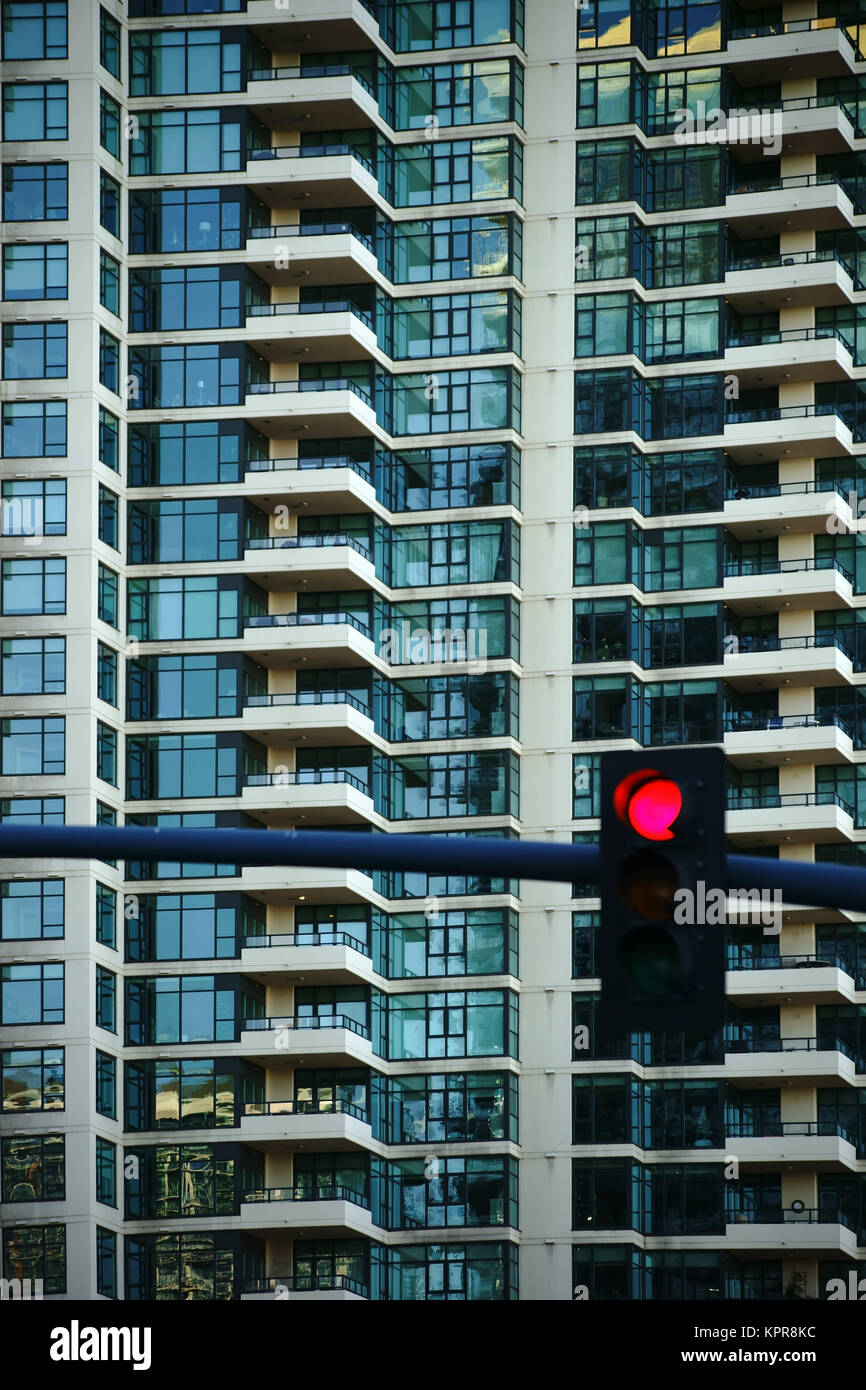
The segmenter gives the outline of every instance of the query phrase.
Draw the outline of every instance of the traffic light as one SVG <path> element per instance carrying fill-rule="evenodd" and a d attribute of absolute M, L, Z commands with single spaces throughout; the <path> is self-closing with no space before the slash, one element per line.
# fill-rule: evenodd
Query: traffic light
<path fill-rule="evenodd" d="M 724 754 L 720 748 L 604 753 L 601 770 L 601 923 L 598 941 L 599 972 L 602 984 L 599 1028 L 606 1035 L 637 1031 L 680 1030 L 706 1036 L 723 1026 L 725 994 L 725 911 L 707 912 L 707 899 L 712 889 L 726 891 Z M 718 891 L 710 901 L 721 901 Z"/>

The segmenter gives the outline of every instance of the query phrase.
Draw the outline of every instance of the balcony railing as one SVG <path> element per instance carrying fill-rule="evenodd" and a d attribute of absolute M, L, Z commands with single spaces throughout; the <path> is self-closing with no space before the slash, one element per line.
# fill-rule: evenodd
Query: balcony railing
<path fill-rule="evenodd" d="M 242 704 L 246 707 L 254 708 L 287 706 L 326 705 L 348 705 L 366 715 L 370 715 L 370 706 L 349 692 L 338 690 L 320 690 L 308 692 L 244 696 Z"/>
<path fill-rule="evenodd" d="M 336 610 L 334 611 L 317 611 L 306 613 L 296 613 L 252 616 L 245 620 L 245 628 L 284 627 L 331 625 L 349 625 L 365 636 L 370 636 L 371 631 L 369 619 L 347 611 Z"/>
<path fill-rule="evenodd" d="M 746 479 L 739 479 L 728 475 L 726 483 L 725 500 L 738 500 L 817 493 L 835 492 L 847 502 L 850 495 L 845 492 L 841 484 L 833 480 L 805 481 L 758 485 L 753 485 Z"/>
<path fill-rule="evenodd" d="M 246 787 L 292 786 L 313 785 L 348 784 L 368 796 L 371 795 L 368 783 L 345 768 L 320 769 L 314 772 L 277 772 L 245 775 L 242 784 Z"/>
<path fill-rule="evenodd" d="M 781 176 L 769 176 L 745 178 L 735 176 L 731 178 L 727 190 L 728 196 L 732 196 L 828 185 L 835 185 L 848 197 L 857 212 L 862 212 L 856 190 L 850 182 L 831 172 L 824 173 Z"/>
<path fill-rule="evenodd" d="M 242 1203 L 284 1202 L 291 1201 L 301 1202 L 341 1200 L 354 1203 L 367 1210 L 371 1209 L 368 1195 L 350 1187 L 339 1185 L 326 1186 L 328 1187 L 312 1188 L 295 1186 L 270 1188 L 253 1190 L 243 1194 Z"/>
<path fill-rule="evenodd" d="M 854 351 L 854 343 L 843 332 L 833 325 L 825 325 L 812 328 L 803 328 L 784 330 L 763 330 L 728 335 L 726 342 L 726 349 L 767 345 L 799 341 L 814 341 L 829 338 L 834 338 L 841 342 L 853 357 Z"/>
<path fill-rule="evenodd" d="M 311 79 L 335 76 L 351 76 L 372 95 L 376 95 L 375 89 L 367 77 L 354 65 L 346 63 L 335 63 L 301 67 L 297 66 L 276 67 L 252 70 L 247 73 L 247 82 L 271 81 L 286 79 Z"/>
<path fill-rule="evenodd" d="M 265 1293 L 273 1294 L 276 1290 L 286 1289 L 290 1292 L 328 1292 L 344 1290 L 365 1299 L 370 1295 L 366 1285 L 345 1275 L 333 1275 L 303 1276 L 276 1275 L 257 1280 L 247 1280 L 242 1286 L 241 1291 L 246 1294 Z M 359 1 L 369 10 L 370 6 L 363 0 Z"/>
<path fill-rule="evenodd" d="M 750 257 L 738 257 L 731 255 L 727 262 L 727 271 L 733 272 L 786 267 L 822 262 L 834 261 L 841 265 L 854 283 L 854 288 L 866 288 L 858 278 L 852 264 L 835 250 L 819 250 Z"/>
<path fill-rule="evenodd" d="M 786 20 L 768 25 L 749 25 L 733 27 L 729 32 L 729 41 L 734 40 L 776 36 L 788 33 L 818 30 L 835 29 L 853 50 L 856 58 L 862 59 L 863 55 L 852 35 L 832 18 Z"/>
<path fill-rule="evenodd" d="M 367 1109 L 338 1098 L 332 1100 L 315 1102 L 294 1100 L 259 1102 L 245 1102 L 243 1113 L 250 1116 L 277 1115 L 284 1116 L 331 1114 L 346 1114 L 365 1122 L 369 1121 Z"/>
<path fill-rule="evenodd" d="M 839 1224 L 852 1232 L 857 1230 L 857 1223 L 846 1214 L 833 1207 L 794 1210 L 780 1207 L 761 1207 L 756 1210 L 729 1211 L 726 1216 L 727 1224 L 793 1224 L 797 1223 L 812 1224 Z"/>
<path fill-rule="evenodd" d="M 350 378 L 345 377 L 304 380 L 265 382 L 251 382 L 246 387 L 246 394 L 253 395 L 276 393 L 299 393 L 347 390 L 354 393 L 368 405 L 373 407 L 373 398 L 369 391 Z"/>
<path fill-rule="evenodd" d="M 861 441 L 866 437 L 842 406 L 836 402 L 813 405 L 798 405 L 783 407 L 765 407 L 730 411 L 725 418 L 725 425 L 731 425 L 797 418 L 813 418 L 836 415 L 843 425 L 852 432 L 853 438 L 857 441 Z"/>
<path fill-rule="evenodd" d="M 332 931 L 304 934 L 299 933 L 246 937 L 242 942 L 244 949 L 264 948 L 326 946 L 347 946 L 370 958 L 371 950 L 367 944 L 353 935 L 343 932 Z"/>
<path fill-rule="evenodd" d="M 747 732 L 810 728 L 838 727 L 844 733 L 853 740 L 854 736 L 852 729 L 837 712 L 830 710 L 817 713 L 798 715 L 729 714 L 724 718 L 724 732 Z"/>
<path fill-rule="evenodd" d="M 373 238 L 359 229 L 355 224 L 345 221 L 323 221 L 314 223 L 300 223 L 250 228 L 247 232 L 247 239 L 256 239 L 299 236 L 317 236 L 349 233 L 372 252 L 376 252 Z"/>
<path fill-rule="evenodd" d="M 373 476 L 372 464 L 346 455 L 324 455 L 315 457 L 274 458 L 251 460 L 245 464 L 245 472 L 264 472 L 284 470 L 311 471 L 309 470 L 348 468 L 366 480 L 372 482 Z"/>
<path fill-rule="evenodd" d="M 371 547 L 357 536 L 343 532 L 333 533 L 319 533 L 285 538 L 273 537 L 251 537 L 244 540 L 245 550 L 295 549 L 349 547 L 370 561 L 374 558 Z"/>
<path fill-rule="evenodd" d="M 313 145 L 289 145 L 250 150 L 247 156 L 247 162 L 278 158 L 295 158 L 334 157 L 348 154 L 370 173 L 375 175 L 376 171 L 374 163 L 354 146 L 344 142 Z"/>
<path fill-rule="evenodd" d="M 812 635 L 783 637 L 773 634 L 766 635 L 748 634 L 743 635 L 731 634 L 737 640 L 736 655 L 801 649 L 805 650 L 835 648 L 841 651 L 853 661 L 854 657 L 853 642 L 849 642 L 841 630 L 834 629 Z"/>
<path fill-rule="evenodd" d="M 863 1061 L 851 1051 L 843 1041 L 830 1035 L 817 1037 L 799 1037 L 766 1039 L 749 1037 L 725 1037 L 724 1048 L 726 1054 L 797 1052 L 830 1052 L 837 1051 L 854 1062 L 858 1071 L 863 1069 Z"/>
<path fill-rule="evenodd" d="M 853 819 L 855 815 L 855 809 L 835 791 L 822 791 L 811 793 L 780 793 L 769 791 L 756 790 L 738 793 L 729 793 L 727 801 L 727 810 L 737 810 L 780 809 L 788 807 L 801 807 L 835 805 Z"/>
<path fill-rule="evenodd" d="M 284 303 L 249 305 L 246 310 L 246 318 L 288 315 L 302 315 L 347 312 L 351 313 L 372 329 L 374 325 L 373 315 L 348 298 L 336 298 L 332 300 L 319 301 L 307 303 Z"/>
<path fill-rule="evenodd" d="M 854 582 L 853 574 L 833 555 L 824 555 L 806 559 L 780 559 L 776 557 L 758 558 L 739 558 L 726 561 L 724 568 L 725 577 L 743 577 L 779 573 L 836 570 L 850 583 Z"/>
<path fill-rule="evenodd" d="M 243 1021 L 242 1028 L 249 1031 L 269 1031 L 277 1029 L 298 1030 L 330 1030 L 339 1029 L 351 1032 L 365 1039 L 369 1039 L 370 1031 L 367 1026 L 346 1015 L 335 1014 L 315 1016 L 288 1016 L 269 1018 L 249 1018 Z"/>
<path fill-rule="evenodd" d="M 849 974 L 845 961 L 838 957 L 821 957 L 814 954 L 765 956 L 741 953 L 736 949 L 729 948 L 727 955 L 727 969 L 733 971 L 817 968 L 837 968 Z"/>
<path fill-rule="evenodd" d="M 834 1121 L 787 1121 L 775 1123 L 759 1120 L 728 1120 L 725 1125 L 725 1135 L 729 1138 L 823 1137 L 840 1137 L 856 1147 L 856 1139 L 846 1127 Z"/>

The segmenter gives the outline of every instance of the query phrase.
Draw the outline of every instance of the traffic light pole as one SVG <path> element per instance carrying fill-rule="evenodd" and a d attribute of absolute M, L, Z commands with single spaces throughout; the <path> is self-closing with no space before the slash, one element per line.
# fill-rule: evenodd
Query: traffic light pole
<path fill-rule="evenodd" d="M 601 862 L 597 846 L 434 835 L 299 831 L 83 826 L 28 826 L 22 828 L 0 824 L 0 859 L 131 859 L 266 866 L 324 867 L 458 873 L 559 882 L 599 881 Z M 842 908 L 866 912 L 866 871 L 846 866 L 809 864 L 755 856 L 727 855 L 728 888 L 780 891 L 785 904 Z"/>

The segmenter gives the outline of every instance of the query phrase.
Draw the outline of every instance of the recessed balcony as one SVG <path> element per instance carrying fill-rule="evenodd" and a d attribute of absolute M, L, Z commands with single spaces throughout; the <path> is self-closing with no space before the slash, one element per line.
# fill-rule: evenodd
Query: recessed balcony
<path fill-rule="evenodd" d="M 287 983 L 299 976 L 307 982 L 313 978 L 317 984 L 356 984 L 359 978 L 368 983 L 375 974 L 369 945 L 345 932 L 322 932 L 313 934 L 303 933 L 246 938 L 242 948 L 242 964 L 249 976 L 264 984 L 276 984 L 275 976 L 283 976 Z"/>
<path fill-rule="evenodd" d="M 377 265 L 374 239 L 353 223 L 322 217 L 319 221 L 252 228 L 246 233 L 246 258 L 263 280 L 275 285 L 295 284 L 302 274 L 305 285 L 352 284 L 364 279 L 372 280 Z"/>
<path fill-rule="evenodd" d="M 268 537 L 248 538 L 245 542 L 244 573 L 255 577 L 262 587 L 274 592 L 298 590 L 303 580 L 306 590 L 341 590 L 367 588 L 375 581 L 375 568 L 370 547 L 362 538 L 346 532 L 310 534 L 292 537 Z"/>
<path fill-rule="evenodd" d="M 838 483 L 805 481 L 756 486 L 749 483 L 749 470 L 745 469 L 741 477 L 729 475 L 724 499 L 724 520 L 726 528 L 736 537 L 749 538 L 758 535 L 781 534 L 785 531 L 827 532 L 829 519 L 833 518 L 833 530 L 837 533 L 855 529 L 856 507 L 852 510 L 850 498 Z"/>
<path fill-rule="evenodd" d="M 729 1216 L 726 1232 L 727 1249 L 765 1250 L 777 1254 L 782 1249 L 787 1254 L 797 1251 L 808 1257 L 855 1255 L 858 1247 L 858 1235 L 846 1214 L 834 1208 L 793 1208 L 742 1212 Z"/>
<path fill-rule="evenodd" d="M 854 808 L 833 790 L 814 793 L 778 793 L 766 791 L 730 795 L 728 799 L 726 825 L 728 835 L 737 838 L 744 846 L 753 843 L 766 843 L 774 837 L 784 835 L 790 842 L 841 841 L 853 839 Z"/>
<path fill-rule="evenodd" d="M 269 823 L 275 827 L 292 824 L 300 818 L 310 825 L 357 822 L 360 829 L 375 821 L 377 828 L 384 828 L 384 823 L 374 810 L 374 803 L 366 782 L 344 767 L 323 770 L 295 772 L 279 771 L 246 775 L 244 779 L 242 805 L 244 809 L 268 814 Z"/>
<path fill-rule="evenodd" d="M 308 1276 L 299 1277 L 275 1275 L 265 1279 L 248 1281 L 242 1286 L 241 1301 L 279 1301 L 310 1302 L 337 1301 L 366 1301 L 369 1296 L 368 1287 L 346 1276 L 338 1275 L 318 1277 Z"/>
<path fill-rule="evenodd" d="M 368 1111 L 341 1098 L 317 1103 L 291 1100 L 247 1103 L 241 1119 L 241 1130 L 243 1138 L 257 1142 L 280 1141 L 290 1144 L 313 1145 L 317 1150 L 328 1151 L 368 1146 L 371 1141 L 371 1129 Z"/>
<path fill-rule="evenodd" d="M 848 380 L 853 379 L 854 347 L 849 337 L 834 326 L 820 326 L 815 328 L 800 328 L 777 331 L 748 332 L 730 335 L 725 346 L 724 365 L 725 372 L 736 376 L 741 389 L 748 389 L 760 382 L 764 384 L 779 383 L 786 379 L 818 382 Z"/>
<path fill-rule="evenodd" d="M 272 905 L 294 905 L 300 902 L 313 903 L 355 903 L 376 901 L 371 874 L 362 870 L 341 868 L 311 868 L 304 866 L 243 867 L 241 890 Z"/>
<path fill-rule="evenodd" d="M 285 30 L 287 38 L 294 42 L 308 40 L 311 36 L 304 31 L 312 24 L 327 26 L 322 31 L 339 51 L 348 51 L 378 39 L 379 30 L 375 3 L 371 0 L 293 0 L 291 15 L 284 11 L 285 23 L 280 25 L 280 35 Z M 246 20 L 250 24 L 272 25 L 274 21 L 274 0 L 247 0 Z"/>
<path fill-rule="evenodd" d="M 365 388 L 350 378 L 340 377 L 309 381 L 289 380 L 250 383 L 246 390 L 245 405 L 246 416 L 262 433 L 278 438 L 285 436 L 287 430 L 299 433 L 310 429 L 316 437 L 326 438 L 368 434 L 376 431 L 376 414 L 372 396 Z"/>
<path fill-rule="evenodd" d="M 341 1064 L 349 1062 L 368 1067 L 374 1061 L 369 1029 L 351 1017 L 336 1014 L 316 1017 L 302 1016 L 287 1016 L 245 1020 L 241 1026 L 240 1047 L 243 1057 L 262 1059 L 265 1064 L 273 1068 L 282 1057 L 288 1065 L 294 1065 L 301 1056 L 305 1065 Z"/>
<path fill-rule="evenodd" d="M 795 1164 L 822 1172 L 842 1167 L 854 1170 L 857 1155 L 856 1138 L 843 1126 L 835 1122 L 787 1121 L 771 1125 L 755 1121 L 732 1121 L 726 1124 L 726 1152 L 735 1152 L 740 1162 L 756 1170 L 778 1171 L 780 1163 Z"/>
<path fill-rule="evenodd" d="M 853 38 L 831 18 L 811 19 L 786 19 L 770 25 L 748 24 L 734 27 L 729 31 L 727 53 L 728 64 L 741 86 L 746 87 L 794 76 L 808 77 L 852 74 L 855 64 L 862 56 Z"/>
<path fill-rule="evenodd" d="M 354 64 L 336 62 L 316 65 L 268 67 L 251 70 L 246 77 L 246 105 L 254 110 L 258 104 L 267 104 L 270 122 L 282 128 L 298 126 L 304 120 L 306 129 L 348 129 L 371 122 L 379 114 L 375 87 L 366 75 Z"/>
<path fill-rule="evenodd" d="M 865 1067 L 841 1040 L 828 1036 L 816 1037 L 796 1037 L 768 1040 L 742 1038 L 725 1040 L 725 1079 L 747 1088 L 764 1081 L 775 1086 L 789 1082 L 794 1085 L 856 1084 L 857 1072 Z"/>
<path fill-rule="evenodd" d="M 855 663 L 853 658 L 854 636 L 853 628 L 842 630 L 827 630 L 813 635 L 782 637 L 775 635 L 760 636 L 734 634 L 727 639 L 724 660 L 724 680 L 735 688 L 753 689 L 757 681 L 766 686 L 780 687 L 785 684 L 824 687 L 852 683 L 853 672 L 860 669 L 862 663 Z"/>
<path fill-rule="evenodd" d="M 843 961 L 836 959 L 822 959 L 815 955 L 783 956 L 750 959 L 728 949 L 727 993 L 738 996 L 739 1004 L 757 1006 L 776 1003 L 780 994 L 809 1003 L 850 1003 L 854 1001 L 856 983 L 848 973 Z"/>
<path fill-rule="evenodd" d="M 374 1229 L 369 1196 L 352 1188 L 335 1185 L 311 1190 L 306 1187 L 285 1187 L 265 1188 L 245 1193 L 241 1201 L 240 1212 L 242 1228 L 266 1231 L 278 1226 L 302 1229 L 306 1237 L 313 1232 L 317 1235 L 339 1234 L 370 1235 Z"/>
<path fill-rule="evenodd" d="M 253 330 L 245 341 L 268 361 L 281 363 L 296 362 L 301 344 L 315 361 L 356 360 L 370 355 L 376 349 L 376 336 L 373 315 L 349 298 L 336 297 L 320 302 L 273 303 L 249 306 L 246 312 L 246 330 Z"/>
<path fill-rule="evenodd" d="M 247 184 L 254 192 L 289 178 L 292 196 L 299 199 L 308 195 L 313 201 L 311 206 L 340 208 L 372 203 L 379 199 L 375 166 L 370 159 L 357 148 L 345 142 L 332 142 L 327 139 L 316 145 L 284 145 L 249 151 L 247 155 L 246 172 Z"/>
<path fill-rule="evenodd" d="M 763 308 L 804 305 L 812 307 L 853 303 L 855 290 L 866 288 L 857 277 L 854 266 L 837 252 L 829 250 L 787 253 L 774 257 L 733 258 L 728 263 L 725 279 L 726 298 L 739 312 L 748 313 L 759 305 Z"/>
<path fill-rule="evenodd" d="M 244 628 L 245 650 L 266 666 L 284 669 L 307 661 L 322 666 L 361 666 L 376 663 L 375 650 L 369 621 L 365 614 L 340 610 L 318 611 L 265 615 L 246 618 Z"/>
<path fill-rule="evenodd" d="M 757 234 L 759 227 L 765 235 L 771 231 L 845 229 L 853 229 L 855 216 L 860 210 L 853 188 L 835 173 L 819 173 L 770 178 L 763 176 L 737 175 L 729 185 L 725 205 L 726 223 L 744 240 Z"/>
<path fill-rule="evenodd" d="M 757 758 L 764 764 L 781 763 L 801 763 L 840 764 L 853 761 L 852 752 L 863 745 L 844 719 L 833 710 L 823 712 L 803 715 L 782 715 L 730 714 L 724 720 L 724 751 L 730 762 L 755 765 Z"/>
<path fill-rule="evenodd" d="M 288 737 L 295 739 L 301 737 L 309 744 L 337 745 L 367 743 L 375 733 L 370 706 L 347 691 L 339 690 L 321 691 L 265 695 L 251 695 L 244 698 L 243 725 L 244 731 L 255 732 L 260 742 L 282 746 Z"/>
<path fill-rule="evenodd" d="M 853 604 L 853 575 L 834 555 L 821 555 L 813 558 L 793 559 L 732 559 L 724 565 L 724 602 L 739 612 L 746 613 L 778 611 L 783 607 L 823 609 L 834 609 Z"/>
<path fill-rule="evenodd" d="M 724 444 L 726 451 L 733 459 L 743 463 L 755 463 L 784 454 L 817 458 L 853 454 L 861 436 L 846 417 L 840 405 L 829 403 L 817 405 L 801 405 L 743 410 L 735 409 L 727 415 L 724 428 Z"/>

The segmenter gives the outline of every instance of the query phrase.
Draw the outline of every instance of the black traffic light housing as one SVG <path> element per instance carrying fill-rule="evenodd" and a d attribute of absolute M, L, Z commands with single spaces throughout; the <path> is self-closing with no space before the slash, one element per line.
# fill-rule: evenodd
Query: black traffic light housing
<path fill-rule="evenodd" d="M 599 1031 L 607 1036 L 637 1031 L 679 1030 L 707 1037 L 723 1025 L 725 1010 L 725 922 L 704 921 L 706 897 L 713 889 L 726 891 L 724 754 L 719 747 L 604 753 L 601 762 L 601 923 L 598 939 L 598 963 L 602 985 Z"/>

